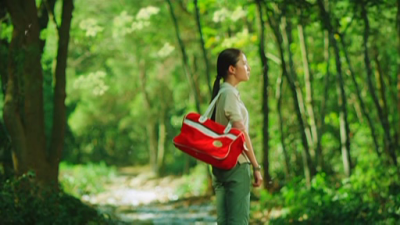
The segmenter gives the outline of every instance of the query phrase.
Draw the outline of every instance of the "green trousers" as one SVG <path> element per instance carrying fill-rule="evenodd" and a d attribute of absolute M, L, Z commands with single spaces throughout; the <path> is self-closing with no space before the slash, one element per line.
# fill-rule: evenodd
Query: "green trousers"
<path fill-rule="evenodd" d="M 251 175 L 250 170 L 250 164 L 246 163 L 242 164 L 238 164 L 234 168 L 227 170 L 220 169 L 213 167 L 213 185 L 216 194 L 217 212 L 217 221 L 218 225 L 247 225 L 249 222 L 250 198 Z"/>

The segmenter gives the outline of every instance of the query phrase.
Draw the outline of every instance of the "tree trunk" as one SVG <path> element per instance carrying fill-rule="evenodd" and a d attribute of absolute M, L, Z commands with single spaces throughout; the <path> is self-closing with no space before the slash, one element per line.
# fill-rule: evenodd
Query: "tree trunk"
<path fill-rule="evenodd" d="M 13 1 L 9 0 L 5 2 L 14 27 L 12 40 L 10 45 L 8 87 L 6 93 L 4 108 L 4 118 L 6 126 L 9 131 L 14 146 L 13 158 L 15 171 L 17 175 L 21 175 L 32 169 L 36 172 L 36 176 L 38 183 L 47 183 L 48 179 L 47 175 L 50 170 L 49 165 L 46 161 L 44 122 L 43 95 L 43 78 L 41 65 L 40 32 L 37 16 L 37 11 L 35 1 Z M 19 99 L 23 99 L 23 104 L 19 104 Z M 19 95 L 23 92 L 23 96 Z"/>
<path fill-rule="evenodd" d="M 381 66 L 381 64 L 379 58 L 379 54 L 377 46 L 375 44 L 373 52 L 373 59 L 375 63 L 376 67 L 375 75 L 378 93 L 380 94 L 378 97 L 380 106 L 382 107 L 383 115 L 388 120 L 388 124 L 392 124 L 388 116 L 389 109 L 387 104 L 387 100 L 385 90 L 385 84 L 383 78 L 383 72 Z M 395 140 L 394 140 L 392 144 L 393 148 L 397 150 L 397 145 Z M 393 127 L 394 133 L 396 134 L 396 127 Z M 397 134 L 396 136 L 395 134 L 394 139 L 396 139 Z M 390 132 L 389 130 L 389 135 L 391 135 Z"/>
<path fill-rule="evenodd" d="M 16 69 L 18 64 L 17 57 L 22 54 L 22 38 L 21 31 L 15 28 L 13 29 L 13 37 L 11 41 L 9 51 L 7 84 L 3 84 L 6 88 L 4 101 L 3 118 L 12 142 L 13 148 L 12 156 L 13 158 L 14 169 L 17 175 L 20 175 L 28 171 L 27 158 L 27 146 L 22 117 L 23 110 L 20 106 L 20 99 L 18 95 L 22 92 L 19 80 L 23 79 L 22 78 L 21 70 Z"/>
<path fill-rule="evenodd" d="M 320 171 L 324 170 L 324 162 L 322 148 L 322 136 L 325 130 L 326 100 L 327 102 L 330 84 L 330 79 L 331 75 L 330 70 L 330 43 L 329 34 L 326 30 L 324 33 L 324 45 L 325 43 L 324 50 L 324 57 L 326 64 L 326 73 L 324 83 L 324 88 L 323 97 L 321 101 L 320 112 L 320 119 L 318 125 L 318 136 L 316 150 L 316 163 L 319 170 Z"/>
<path fill-rule="evenodd" d="M 192 55 L 192 65 L 194 65 L 190 68 L 192 68 L 191 72 L 194 86 L 196 96 L 198 96 L 197 100 L 200 104 L 202 101 L 202 97 L 201 93 L 200 84 L 201 83 L 199 79 L 200 76 L 199 75 L 197 63 L 197 59 L 196 55 Z"/>
<path fill-rule="evenodd" d="M 182 59 L 184 71 L 189 83 L 189 86 L 192 92 L 191 92 L 194 97 L 197 112 L 201 112 L 199 97 L 196 92 L 193 77 L 190 71 L 188 60 L 188 57 L 186 53 L 185 47 L 180 35 L 179 27 L 177 19 L 172 5 L 171 0 L 167 0 L 171 17 L 173 21 L 175 29 L 176 37 L 178 41 L 182 55 Z"/>
<path fill-rule="evenodd" d="M 212 93 L 211 82 L 210 70 L 209 61 L 207 56 L 207 52 L 205 46 L 204 38 L 203 36 L 201 23 L 200 18 L 200 14 L 198 6 L 198 0 L 194 0 L 195 9 L 196 15 L 196 22 L 198 29 L 200 38 L 200 42 L 204 60 L 205 64 L 206 74 L 207 80 L 207 84 L 209 91 L 210 96 Z"/>
<path fill-rule="evenodd" d="M 400 0 L 397 0 L 397 16 L 396 20 L 397 24 L 397 39 L 398 43 L 397 49 L 398 53 L 397 58 L 397 119 L 398 125 L 397 123 L 399 134 L 400 132 Z M 400 137 L 398 136 L 396 136 L 396 140 L 397 142 Z"/>
<path fill-rule="evenodd" d="M 306 132 L 306 127 L 304 123 L 300 109 L 300 104 L 298 94 L 296 90 L 296 86 L 292 76 L 289 75 L 286 69 L 286 64 L 284 55 L 284 51 L 282 46 L 283 42 L 281 33 L 279 32 L 279 28 L 275 20 L 273 14 L 272 16 L 268 15 L 267 17 L 270 25 L 277 40 L 278 44 L 278 49 L 280 54 L 282 74 L 285 76 L 289 84 L 293 97 L 295 109 L 295 114 L 296 112 L 298 122 L 301 130 L 302 142 L 304 148 L 303 153 L 303 163 L 306 181 L 309 188 L 311 184 L 311 180 L 315 173 L 315 169 L 312 162 L 310 154 L 309 149 Z M 269 8 L 265 5 L 267 12 Z"/>
<path fill-rule="evenodd" d="M 330 21 L 330 17 L 329 13 L 325 9 L 325 7 L 322 0 L 318 0 L 318 4 L 321 14 L 321 18 L 323 23 L 325 27 L 329 33 L 330 40 L 332 44 L 334 49 L 336 65 L 337 77 L 337 84 L 338 102 L 340 110 L 339 114 L 340 116 L 340 132 L 341 146 L 342 158 L 344 166 L 344 171 L 347 177 L 351 175 L 351 168 L 350 145 L 350 138 L 349 136 L 350 130 L 348 121 L 347 104 L 346 96 L 344 86 L 344 82 L 342 74 L 342 70 L 341 65 L 339 49 L 335 38 L 334 37 L 334 31 L 332 25 Z"/>
<path fill-rule="evenodd" d="M 343 79 L 341 66 L 339 48 L 338 48 L 336 40 L 333 40 L 333 44 L 335 55 L 337 78 L 338 79 L 337 84 L 338 102 L 340 110 L 340 132 L 341 146 L 342 156 L 344 167 L 344 172 L 349 178 L 351 174 L 351 168 L 352 166 L 350 152 L 350 130 L 348 121 L 347 104 L 347 100 L 345 91 L 344 86 L 344 79 Z M 334 39 L 333 33 L 331 35 L 331 39 Z"/>
<path fill-rule="evenodd" d="M 261 4 L 261 0 L 256 0 L 260 25 L 260 37 L 258 45 L 259 55 L 261 60 L 261 64 L 263 69 L 262 73 L 263 75 L 262 101 L 263 129 L 262 127 L 263 138 L 263 162 L 262 162 L 264 170 L 264 187 L 272 192 L 271 178 L 269 170 L 269 128 L 268 130 L 269 124 L 269 109 L 268 102 L 269 104 L 268 89 L 269 82 L 268 77 L 268 60 L 265 53 L 265 25 L 264 27 L 265 22 L 263 14 L 263 10 Z"/>
<path fill-rule="evenodd" d="M 375 147 L 375 150 L 378 156 L 380 156 L 380 149 L 379 144 L 377 138 L 377 133 L 376 135 L 374 124 L 368 112 L 366 107 L 362 95 L 361 97 L 361 92 L 360 88 L 356 79 L 356 76 L 352 66 L 344 39 L 344 34 L 340 34 L 340 38 L 343 50 L 350 73 L 356 92 L 357 97 L 360 104 L 360 107 L 363 115 L 367 120 L 371 133 Z"/>
<path fill-rule="evenodd" d="M 52 134 L 49 152 L 49 160 L 53 169 L 50 173 L 50 180 L 58 180 L 59 163 L 64 145 L 64 140 L 66 128 L 66 108 L 65 104 L 66 92 L 66 72 L 70 34 L 70 30 L 72 17 L 72 12 L 74 7 L 73 0 L 63 0 L 62 13 L 62 20 L 61 25 L 58 29 L 58 33 L 59 39 L 58 43 L 57 60 L 54 83 L 55 83 L 54 90 L 54 104 L 53 121 Z"/>
<path fill-rule="evenodd" d="M 149 154 L 149 160 L 150 166 L 154 174 L 158 174 L 157 152 L 157 148 L 158 144 L 157 143 L 156 124 L 154 116 L 151 110 L 152 110 L 152 103 L 149 95 L 146 89 L 147 84 L 146 69 L 145 61 L 143 60 L 142 60 L 139 65 L 140 69 L 140 74 L 141 88 L 144 99 L 144 108 L 147 112 L 148 117 L 146 125 L 146 130 L 148 142 Z"/>
<path fill-rule="evenodd" d="M 281 142 L 284 159 L 284 165 L 286 176 L 286 178 L 290 178 L 289 157 L 287 150 L 285 141 L 284 124 L 284 119 L 282 113 L 282 102 L 283 84 L 283 73 L 281 73 L 278 78 L 276 88 L 277 105 L 278 115 L 279 124 L 280 136 L 280 142 Z M 294 65 L 291 53 L 289 52 L 289 67 L 291 71 L 292 75 L 292 77 L 295 72 L 294 69 Z M 284 41 L 288 51 L 289 51 L 290 51 L 290 47 L 288 43 L 289 41 L 287 36 L 286 34 L 283 41 Z M 291 28 L 287 26 L 286 25 L 286 33 L 290 32 Z M 286 19 L 282 17 L 283 23 L 285 23 Z"/>
<path fill-rule="evenodd" d="M 199 80 L 198 71 L 197 60 L 195 55 L 193 55 L 193 71 L 192 71 L 195 88 L 196 92 L 198 96 L 201 96 L 199 84 L 200 83 Z M 208 181 L 206 193 L 209 194 L 213 194 L 214 192 L 212 184 L 212 175 L 209 169 L 207 167 L 207 183 Z M 185 168 L 185 173 L 188 173 L 192 162 L 196 164 L 197 164 L 197 160 L 195 160 L 191 157 L 189 156 L 185 156 L 187 165 Z M 199 101 L 202 102 L 201 98 L 199 98 Z M 207 166 L 206 163 L 204 166 L 208 167 Z"/>
<path fill-rule="evenodd" d="M 391 58 L 390 57 L 385 51 L 385 53 L 381 53 L 382 55 L 379 60 L 382 65 L 381 72 L 382 70 L 381 74 L 383 77 L 383 83 L 388 87 L 389 95 L 388 112 L 390 116 L 388 117 L 392 120 L 388 122 L 393 125 L 394 134 L 392 135 L 394 140 L 394 144 L 398 149 L 399 145 L 399 141 L 400 137 L 399 134 L 398 126 L 396 125 L 398 120 L 400 119 L 399 117 L 400 111 L 398 114 L 397 103 L 397 82 L 391 77 L 391 73 L 383 72 L 384 71 L 389 71 L 392 65 L 390 61 L 389 64 L 387 58 Z M 397 80 L 397 73 L 394 74 Z"/>
<path fill-rule="evenodd" d="M 157 151 L 158 149 L 157 158 L 157 165 L 158 171 L 157 171 L 159 176 L 163 174 L 160 173 L 163 171 L 164 163 L 165 145 L 166 134 L 165 117 L 164 115 L 160 115 L 159 117 L 158 134 L 158 144 Z"/>
<path fill-rule="evenodd" d="M 11 146 L 11 142 L 4 126 L 2 122 L 0 120 L 0 163 L 2 166 L 3 171 L 3 175 L 6 179 L 11 178 L 11 177 L 13 173 L 12 152 Z"/>
<path fill-rule="evenodd" d="M 389 150 L 389 154 L 393 161 L 393 162 L 397 167 L 397 162 L 394 143 L 390 134 L 390 127 L 387 116 L 385 118 L 384 112 L 381 106 L 380 106 L 378 98 L 375 92 L 375 89 L 373 85 L 372 76 L 372 70 L 369 57 L 368 50 L 368 42 L 369 34 L 370 30 L 368 17 L 366 8 L 365 7 L 365 1 L 364 4 L 361 4 L 361 15 L 363 19 L 365 28 L 364 31 L 364 39 L 363 43 L 364 53 L 364 60 L 366 68 L 367 79 L 368 87 L 369 92 L 378 111 L 379 118 L 383 128 L 386 142 L 388 143 Z"/>
<path fill-rule="evenodd" d="M 296 70 L 294 64 L 292 51 L 291 51 L 290 47 L 293 42 L 292 31 L 292 26 L 290 20 L 286 20 L 286 16 L 282 16 L 281 23 L 283 27 L 281 32 L 283 40 L 283 42 L 286 46 L 288 53 L 289 65 L 290 73 L 294 83 L 298 97 L 299 107 L 303 122 L 305 125 L 305 133 L 309 148 L 310 156 L 315 156 L 315 154 L 312 135 L 311 132 L 310 125 L 309 125 L 306 113 L 306 106 L 305 108 L 303 93 L 300 87 Z"/>
<path fill-rule="evenodd" d="M 0 81 L 1 83 L 0 90 L 3 95 L 3 99 L 4 98 L 6 90 L 7 78 L 7 64 L 8 52 L 6 51 L 0 51 L 0 58 L 2 59 L 0 62 Z M 0 49 L 9 49 L 9 44 L 8 40 L 0 38 Z M 3 23 L 7 26 L 11 25 L 10 24 L 9 20 L 0 20 L 0 36 L 2 36 L 3 29 Z M 0 10 L 0 18 L 6 18 L 7 14 L 6 10 Z M 5 0 L 0 0 L 0 8 L 5 8 Z"/>
<path fill-rule="evenodd" d="M 281 144 L 284 158 L 284 169 L 287 180 L 290 176 L 289 161 L 289 157 L 288 155 L 286 146 L 285 141 L 284 124 L 284 120 L 282 114 L 282 102 L 283 82 L 283 78 L 282 73 L 281 73 L 277 80 L 276 91 L 277 104 L 278 118 L 279 123 L 280 139 Z"/>
<path fill-rule="evenodd" d="M 312 142 L 309 144 L 313 146 L 312 147 L 311 149 L 315 149 L 318 141 L 318 134 L 316 124 L 316 119 L 314 113 L 314 106 L 313 93 L 312 84 L 313 80 L 311 71 L 309 65 L 309 61 L 307 51 L 306 37 L 305 36 L 302 24 L 298 24 L 298 32 L 301 50 L 302 54 L 302 58 L 304 70 L 305 88 L 306 95 L 306 99 L 305 103 L 307 111 L 308 116 L 308 120 L 310 124 L 310 129 L 312 137 Z M 317 154 L 315 154 L 316 161 L 318 161 L 317 157 L 318 158 Z"/>
<path fill-rule="evenodd" d="M 374 46 L 374 59 L 376 66 L 376 74 L 375 72 L 376 78 L 377 88 L 380 94 L 380 98 L 379 100 L 381 107 L 382 105 L 383 116 L 388 119 L 387 123 L 389 124 L 393 124 L 392 123 L 389 119 L 389 109 L 385 90 L 384 73 L 382 69 L 381 64 L 379 57 L 379 53 L 378 48 L 375 44 Z M 393 140 L 392 144 L 395 151 L 398 148 L 396 140 Z M 393 126 L 394 134 L 395 134 L 393 139 L 395 139 L 396 139 L 397 135 L 397 131 L 396 126 Z M 391 135 L 390 132 L 389 130 L 389 135 Z M 395 121 L 394 119 L 393 122 Z"/>
<path fill-rule="evenodd" d="M 12 154 L 11 143 L 10 138 L 5 128 L 5 127 L 0 118 L 0 162 L 2 165 L 4 173 L 4 177 L 7 179 L 11 177 L 13 172 L 12 158 Z M 0 82 L 1 86 L 0 91 L 3 102 L 6 94 L 7 80 L 7 60 L 2 60 L 0 63 Z M 4 49 L 9 48 L 9 44 L 7 40 L 4 39 L 0 39 L 0 47 Z M 9 54 L 5 51 L 0 51 L 0 59 L 7 59 Z M 0 14 L 0 18 L 6 17 L 6 11 L 1 9 Z M 2 21 L 0 23 L 0 37 L 2 33 L 2 23 L 9 23 Z M 5 8 L 4 1 L 0 0 L 0 7 Z"/>
<path fill-rule="evenodd" d="M 59 43 L 55 78 L 56 82 L 55 89 L 54 107 L 56 117 L 53 122 L 54 129 L 50 154 L 46 150 L 44 118 L 43 81 L 41 62 L 41 55 L 45 43 L 39 39 L 41 29 L 47 28 L 48 17 L 46 17 L 47 9 L 54 7 L 54 1 L 49 1 L 49 8 L 41 8 L 39 18 L 35 1 L 14 1 L 8 0 L 6 5 L 12 21 L 14 29 L 9 51 L 8 75 L 4 109 L 4 120 L 12 142 L 13 154 L 12 152 L 15 173 L 19 176 L 31 170 L 35 172 L 37 182 L 42 185 L 54 185 L 57 189 L 58 179 L 58 164 L 62 151 L 65 126 L 65 72 L 70 28 L 73 6 L 72 0 L 65 0 L 62 7 L 63 19 L 59 32 Z"/>

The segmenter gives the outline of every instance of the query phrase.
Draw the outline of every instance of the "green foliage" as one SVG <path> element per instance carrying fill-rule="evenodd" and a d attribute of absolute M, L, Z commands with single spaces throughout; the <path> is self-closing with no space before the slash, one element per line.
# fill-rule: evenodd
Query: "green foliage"
<path fill-rule="evenodd" d="M 111 224 L 103 215 L 98 214 L 96 210 L 84 204 L 78 199 L 63 192 L 57 192 L 40 187 L 35 183 L 33 181 L 34 176 L 32 174 L 28 174 L 16 179 L 7 180 L 0 183 L 0 224 L 40 224 L 42 225 L 53 224 Z"/>
<path fill-rule="evenodd" d="M 156 22 L 160 8 L 150 4 L 135 4 L 135 7 L 120 7 L 119 3 L 110 2 L 94 3 L 89 6 L 82 2 L 77 2 L 76 7 L 77 16 L 73 18 L 73 27 L 77 27 L 71 32 L 72 60 L 81 57 L 83 61 L 78 60 L 76 66 L 69 70 L 70 78 L 67 88 L 67 104 L 76 106 L 67 120 L 74 137 L 67 147 L 72 150 L 65 155 L 65 159 L 74 163 L 79 163 L 91 161 L 98 162 L 102 160 L 108 163 L 121 165 L 144 164 L 148 162 L 148 138 L 146 138 L 146 122 L 151 118 L 156 118 L 160 117 L 159 111 L 166 116 L 171 98 L 168 92 L 161 92 L 160 88 L 173 92 L 163 79 L 158 82 L 159 77 L 155 77 L 160 64 L 152 62 L 166 58 L 175 48 L 167 41 L 151 38 L 157 31 L 156 25 L 161 24 Z M 144 97 L 140 92 L 141 87 L 139 73 L 141 62 L 145 63 L 148 75 L 147 79 L 150 85 L 146 87 L 152 103 L 152 112 L 143 107 Z M 107 19 L 97 14 L 100 7 L 111 11 L 112 18 Z M 165 147 L 171 150 L 171 145 Z M 166 104 L 161 103 L 164 99 Z"/>
<path fill-rule="evenodd" d="M 7 40 L 8 44 L 11 40 L 12 36 L 13 26 L 11 24 L 5 23 L 2 22 L 0 25 L 1 26 L 0 31 L 1 31 L 0 34 L 0 39 L 4 39 Z"/>
<path fill-rule="evenodd" d="M 175 194 L 180 197 L 195 196 L 204 195 L 202 194 L 206 193 L 207 187 L 207 175 L 209 167 L 202 163 L 194 167 L 190 170 L 189 174 L 182 176 L 185 181 L 182 185 L 178 187 Z"/>
<path fill-rule="evenodd" d="M 66 163 L 60 165 L 60 181 L 64 191 L 76 197 L 102 191 L 108 179 L 115 175 L 115 169 L 105 165 L 141 165 L 149 163 L 149 130 L 153 130 L 157 148 L 161 145 L 165 148 L 162 174 L 181 174 L 188 170 L 190 175 L 185 175 L 186 182 L 177 191 L 180 196 L 202 193 L 206 187 L 205 167 L 188 158 L 174 147 L 171 140 L 178 133 L 184 114 L 196 109 L 189 83 L 182 65 L 182 56 L 167 4 L 160 1 L 134 1 L 130 0 L 108 1 L 75 1 L 68 56 L 66 97 L 67 115 L 67 128 L 63 159 Z M 343 165 L 341 153 L 340 128 L 341 119 L 337 99 L 337 74 L 333 49 L 329 51 L 330 59 L 325 58 L 325 36 L 316 0 L 303 1 L 265 1 L 270 11 L 269 16 L 286 19 L 286 26 L 290 25 L 293 42 L 283 44 L 283 58 L 287 60 L 292 53 L 295 75 L 299 87 L 298 94 L 303 93 L 303 101 L 307 103 L 303 58 L 297 25 L 302 21 L 311 72 L 314 110 L 317 124 L 324 122 L 322 141 L 325 174 L 321 173 L 316 176 L 310 189 L 304 188 L 302 158 L 301 130 L 295 112 L 295 103 L 287 79 L 283 78 L 282 107 L 283 133 L 279 129 L 276 82 L 282 74 L 279 48 L 270 26 L 266 23 L 265 46 L 268 60 L 269 136 L 269 158 L 270 172 L 278 180 L 290 180 L 276 196 L 262 192 L 260 198 L 266 208 L 282 208 L 283 216 L 273 223 L 300 222 L 317 224 L 324 222 L 359 223 L 385 220 L 389 224 L 399 217 L 399 182 L 393 168 L 385 163 L 389 160 L 383 150 L 381 159 L 377 159 L 375 151 L 371 150 L 373 143 L 370 126 L 361 111 L 350 72 L 350 67 L 344 58 L 344 49 L 348 51 L 351 62 L 366 110 L 372 120 L 379 144 L 383 147 L 384 133 L 376 107 L 367 88 L 363 46 L 364 23 L 360 18 L 360 5 L 354 1 L 325 1 L 336 31 L 345 33 L 343 37 L 335 36 L 337 41 L 345 40 L 346 48 L 339 48 L 347 100 L 348 118 L 350 125 L 351 157 L 356 167 L 351 178 L 341 180 Z M 216 58 L 219 51 L 228 47 L 240 47 L 247 56 L 252 71 L 250 81 L 238 86 L 243 101 L 248 108 L 250 121 L 250 135 L 259 162 L 264 156 L 262 127 L 265 123 L 262 113 L 262 69 L 258 46 L 260 31 L 257 5 L 253 1 L 241 0 L 218 1 L 212 0 L 199 0 L 198 4 L 206 52 L 211 69 L 211 78 L 215 77 Z M 374 75 L 378 76 L 378 59 L 384 78 L 383 92 L 375 91 L 384 106 L 382 94 L 386 94 L 389 123 L 394 137 L 399 119 L 397 94 L 398 41 L 395 24 L 396 12 L 395 1 L 375 1 L 367 5 L 370 20 L 370 58 Z M 189 64 L 188 70 L 194 77 L 203 111 L 210 99 L 203 56 L 200 48 L 199 35 L 195 21 L 193 1 L 172 1 L 174 7 Z M 58 37 L 54 22 L 50 20 L 47 29 L 41 31 L 40 38 L 46 42 L 42 58 L 46 141 L 50 141 L 53 114 L 53 73 L 58 44 Z M 13 28 L 7 17 L 1 24 L 0 39 L 6 43 L 10 42 Z M 8 46 L 0 43 L 0 59 L 8 58 Z M 55 11 L 56 21 L 61 22 L 61 1 L 57 1 Z M 285 144 L 290 170 L 285 172 L 283 149 Z M 0 60 L 1 73 L 5 74 L 8 60 Z M 165 143 L 160 143 L 162 138 L 159 125 L 165 125 Z M 0 120 L 2 120 L 3 94 L 0 90 Z M 320 115 L 322 102 L 326 105 L 325 116 Z M 305 111 L 303 116 L 308 126 L 311 120 Z M 17 52 L 18 62 L 26 56 Z M 326 87 L 325 80 L 329 71 L 331 75 Z M 24 68 L 22 63 L 18 63 L 17 72 Z M 378 79 L 374 77 L 372 82 L 378 88 Z M 315 163 L 315 152 L 311 152 L 312 159 Z M 282 23 L 280 32 L 284 33 L 283 19 Z M 329 96 L 323 100 L 325 90 Z M 85 165 L 74 165 L 68 163 L 82 163 Z M 8 202 L 17 194 L 13 192 Z"/>
<path fill-rule="evenodd" d="M 272 195 L 262 191 L 260 200 L 262 205 L 261 208 L 278 208 L 282 207 L 282 216 L 271 220 L 271 224 L 286 224 L 289 222 L 296 224 L 369 224 L 393 224 L 400 219 L 400 182 L 395 167 L 384 168 L 376 158 L 374 154 L 366 154 L 360 158 L 353 174 L 350 178 L 340 180 L 332 178 L 323 173 L 317 174 L 314 178 L 310 189 L 306 188 L 304 180 L 296 179 L 284 186 L 279 193 Z"/>
<path fill-rule="evenodd" d="M 95 194 L 104 191 L 104 187 L 107 183 L 107 181 L 116 175 L 116 171 L 115 167 L 109 167 L 103 162 L 96 164 L 90 163 L 83 165 L 74 165 L 63 162 L 60 165 L 60 174 L 59 178 L 61 186 L 65 192 L 75 197 L 79 198 L 87 194 Z"/>
<path fill-rule="evenodd" d="M 4 121 L 3 120 L 3 111 L 4 99 L 3 94 L 0 90 L 0 122 Z M 1 81 L 0 83 L 1 85 Z"/>

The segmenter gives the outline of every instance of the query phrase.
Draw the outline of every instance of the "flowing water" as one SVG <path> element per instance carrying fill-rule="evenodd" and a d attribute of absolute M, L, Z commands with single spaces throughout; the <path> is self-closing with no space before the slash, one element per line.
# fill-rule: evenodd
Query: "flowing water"
<path fill-rule="evenodd" d="M 101 212 L 110 215 L 113 221 L 118 221 L 117 224 L 132 224 L 143 225 L 152 224 L 156 225 L 160 224 L 183 225 L 212 225 L 216 224 L 216 209 L 210 196 L 180 198 L 175 194 L 177 187 L 184 181 L 179 181 L 179 178 L 173 178 L 169 177 L 160 179 L 151 179 L 151 176 L 147 174 L 133 174 L 121 173 L 110 181 L 105 191 L 96 195 L 87 195 L 82 197 L 82 200 L 94 206 Z"/>

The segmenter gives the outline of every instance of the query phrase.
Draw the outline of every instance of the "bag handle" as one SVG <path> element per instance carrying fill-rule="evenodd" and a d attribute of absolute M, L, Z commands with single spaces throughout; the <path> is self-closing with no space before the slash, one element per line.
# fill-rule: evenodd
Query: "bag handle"
<path fill-rule="evenodd" d="M 204 123 L 208 118 L 211 118 L 212 113 L 215 108 L 217 101 L 220 95 L 228 89 L 226 88 L 221 88 L 218 93 L 215 97 L 211 102 L 204 114 L 200 116 L 199 121 L 200 123 Z M 224 133 L 228 133 L 232 127 L 232 125 L 230 121 L 229 122 L 224 131 Z"/>

